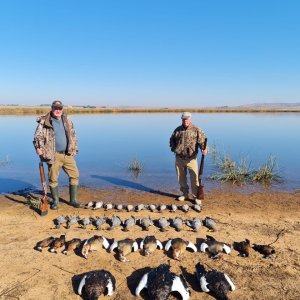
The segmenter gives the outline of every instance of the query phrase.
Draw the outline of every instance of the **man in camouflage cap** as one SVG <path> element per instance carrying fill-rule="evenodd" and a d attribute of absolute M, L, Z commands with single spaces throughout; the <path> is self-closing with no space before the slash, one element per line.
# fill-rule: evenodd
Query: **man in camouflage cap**
<path fill-rule="evenodd" d="M 75 207 L 80 207 L 80 205 L 77 201 L 77 195 L 79 179 L 79 172 L 74 158 L 78 152 L 78 143 L 77 138 L 73 124 L 69 117 L 63 112 L 63 105 L 61 101 L 55 99 L 51 106 L 51 111 L 45 115 L 38 118 L 37 121 L 38 124 L 35 133 L 33 143 L 37 153 L 48 166 L 48 174 L 50 190 L 52 195 L 53 201 L 51 204 L 51 209 L 58 209 L 59 198 L 58 187 L 58 179 L 61 167 L 69 177 L 70 204 Z"/>
<path fill-rule="evenodd" d="M 203 130 L 192 124 L 192 116 L 190 112 L 183 112 L 181 117 L 182 121 L 182 125 L 176 128 L 172 134 L 170 138 L 170 145 L 171 151 L 175 153 L 176 157 L 175 164 L 177 176 L 181 191 L 183 195 L 178 197 L 176 200 L 183 201 L 189 198 L 189 187 L 187 181 L 187 170 L 189 170 L 191 187 L 193 198 L 197 204 L 201 204 L 201 200 L 197 198 L 197 193 L 199 185 L 198 172 L 198 163 L 197 161 L 198 147 L 200 147 L 202 154 L 206 155 L 208 152 L 207 148 L 203 151 L 205 138 L 205 134 Z"/>

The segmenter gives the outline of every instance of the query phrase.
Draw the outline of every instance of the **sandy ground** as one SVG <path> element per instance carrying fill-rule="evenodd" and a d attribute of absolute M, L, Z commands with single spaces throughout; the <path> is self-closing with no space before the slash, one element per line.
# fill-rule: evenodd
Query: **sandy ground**
<path fill-rule="evenodd" d="M 182 271 L 187 280 L 191 291 L 191 299 L 215 299 L 210 295 L 202 293 L 194 275 L 196 262 L 200 262 L 207 267 L 228 273 L 238 289 L 228 295 L 230 299 L 300 299 L 300 234 L 300 193 L 262 193 L 244 194 L 224 192 L 212 192 L 206 195 L 202 212 L 191 211 L 187 213 L 179 211 L 172 213 L 168 211 L 162 213 L 145 211 L 132 213 L 98 210 L 94 211 L 81 208 L 77 209 L 71 207 L 63 200 L 58 211 L 51 211 L 43 218 L 28 206 L 26 197 L 18 195 L 0 195 L 1 257 L 0 266 L 0 299 L 82 299 L 76 292 L 80 276 L 85 272 L 103 268 L 110 271 L 116 277 L 116 291 L 110 299 L 136 299 L 134 291 L 138 281 L 148 267 L 155 267 L 162 263 L 171 264 L 171 270 L 178 274 Z M 164 243 L 170 238 L 181 237 L 196 244 L 199 249 L 199 242 L 209 234 L 221 241 L 232 244 L 248 238 L 254 244 L 268 244 L 274 242 L 281 231 L 279 238 L 273 245 L 276 250 L 274 257 L 267 259 L 252 249 L 248 258 L 241 257 L 233 248 L 230 255 L 223 254 L 221 258 L 214 260 L 204 253 L 186 251 L 180 261 L 175 260 L 162 250 L 157 250 L 149 259 L 138 252 L 132 253 L 128 256 L 130 262 L 123 263 L 117 260 L 115 255 L 104 249 L 90 253 L 89 258 L 85 259 L 77 253 L 66 256 L 61 253 L 62 249 L 56 254 L 47 251 L 39 252 L 33 249 L 37 242 L 50 236 L 58 237 L 65 233 L 67 240 L 77 237 L 83 239 L 99 234 L 108 238 L 110 242 L 128 237 L 140 240 L 147 235 L 154 235 Z M 171 228 L 162 233 L 153 225 L 147 233 L 138 226 L 133 227 L 129 232 L 124 232 L 120 227 L 108 232 L 108 224 L 104 224 L 102 231 L 95 231 L 92 226 L 82 230 L 77 224 L 70 228 L 53 229 L 53 219 L 61 214 L 65 215 L 94 216 L 111 216 L 117 213 L 123 220 L 132 215 L 139 217 L 150 215 L 155 220 L 163 215 L 167 217 L 181 216 L 185 219 L 192 219 L 195 215 L 203 219 L 207 216 L 215 218 L 218 223 L 218 232 L 209 232 L 205 226 L 196 233 L 186 226 L 180 233 Z M 106 191 L 102 190 L 80 189 L 80 203 L 84 204 L 91 200 L 102 200 L 106 202 L 133 204 L 168 204 L 175 203 L 174 198 L 169 194 L 142 193 L 121 189 L 117 189 Z M 67 192 L 63 190 L 60 198 L 67 199 Z M 180 299 L 175 293 L 169 299 Z M 146 290 L 143 291 L 142 298 L 147 299 Z"/>

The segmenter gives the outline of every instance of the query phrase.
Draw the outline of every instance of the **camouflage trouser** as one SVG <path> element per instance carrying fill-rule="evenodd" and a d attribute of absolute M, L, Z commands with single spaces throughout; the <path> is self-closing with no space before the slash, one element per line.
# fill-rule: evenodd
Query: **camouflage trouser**
<path fill-rule="evenodd" d="M 176 160 L 175 164 L 177 176 L 178 181 L 180 186 L 180 190 L 182 191 L 183 195 L 187 196 L 189 192 L 189 187 L 187 181 L 187 170 L 189 171 L 190 177 L 191 191 L 192 189 L 193 196 L 196 196 L 197 194 L 199 184 L 198 175 L 198 165 L 197 158 L 193 159 L 183 159 L 178 156 L 176 156 Z"/>
<path fill-rule="evenodd" d="M 68 176 L 70 185 L 78 185 L 79 181 L 79 173 L 74 157 L 72 156 L 67 155 L 59 153 L 55 153 L 55 160 L 54 164 L 48 164 L 48 170 L 49 186 L 54 187 L 58 186 L 58 180 L 60 169 L 62 168 Z"/>

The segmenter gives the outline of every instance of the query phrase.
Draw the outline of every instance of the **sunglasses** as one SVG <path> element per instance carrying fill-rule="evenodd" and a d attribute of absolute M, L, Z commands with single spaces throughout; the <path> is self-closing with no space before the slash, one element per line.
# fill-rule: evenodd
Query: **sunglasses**
<path fill-rule="evenodd" d="M 62 110 L 64 108 L 60 107 L 53 107 L 54 110 Z"/>

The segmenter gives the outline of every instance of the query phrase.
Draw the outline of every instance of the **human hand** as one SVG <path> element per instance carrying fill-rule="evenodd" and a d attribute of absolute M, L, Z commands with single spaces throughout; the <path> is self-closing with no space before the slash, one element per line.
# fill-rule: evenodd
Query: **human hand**
<path fill-rule="evenodd" d="M 201 153 L 204 155 L 207 155 L 208 153 L 208 146 L 206 149 L 202 150 L 201 149 Z"/>
<path fill-rule="evenodd" d="M 43 153 L 41 148 L 37 148 L 36 151 L 36 152 L 38 156 L 42 155 L 42 153 Z"/>

